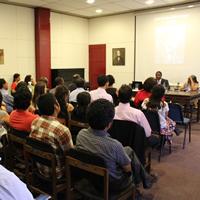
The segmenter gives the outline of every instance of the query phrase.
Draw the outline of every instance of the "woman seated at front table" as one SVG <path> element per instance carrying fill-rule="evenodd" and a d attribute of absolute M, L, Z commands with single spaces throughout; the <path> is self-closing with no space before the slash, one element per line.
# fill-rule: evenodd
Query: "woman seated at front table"
<path fill-rule="evenodd" d="M 185 91 L 197 91 L 199 88 L 199 84 L 197 80 L 197 77 L 195 75 L 191 75 L 188 79 L 186 83 L 184 83 L 184 84 L 180 89 L 180 90 Z"/>

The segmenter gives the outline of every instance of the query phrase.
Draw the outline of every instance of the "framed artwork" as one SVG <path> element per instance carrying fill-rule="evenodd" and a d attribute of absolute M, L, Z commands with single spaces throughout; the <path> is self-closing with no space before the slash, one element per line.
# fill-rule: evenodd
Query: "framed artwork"
<path fill-rule="evenodd" d="M 0 49 L 0 64 L 4 64 L 4 50 L 2 49 Z"/>
<path fill-rule="evenodd" d="M 112 62 L 113 66 L 124 66 L 125 64 L 125 48 L 113 48 L 112 51 Z"/>

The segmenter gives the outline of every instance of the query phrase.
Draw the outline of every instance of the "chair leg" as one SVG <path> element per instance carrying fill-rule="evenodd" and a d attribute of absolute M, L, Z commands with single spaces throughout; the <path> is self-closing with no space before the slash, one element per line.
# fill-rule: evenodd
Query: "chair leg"
<path fill-rule="evenodd" d="M 169 148 L 169 154 L 173 153 L 172 152 L 171 146 L 171 142 L 170 141 L 168 142 Z"/>
<path fill-rule="evenodd" d="M 186 124 L 185 126 L 184 138 L 183 143 L 183 150 L 185 148 L 186 138 L 187 126 Z"/>
<path fill-rule="evenodd" d="M 160 149 L 158 160 L 160 162 L 163 148 L 164 146 L 164 138 L 165 140 L 164 136 L 161 136 Z"/>
<path fill-rule="evenodd" d="M 189 122 L 189 142 L 191 142 L 191 122 Z"/>

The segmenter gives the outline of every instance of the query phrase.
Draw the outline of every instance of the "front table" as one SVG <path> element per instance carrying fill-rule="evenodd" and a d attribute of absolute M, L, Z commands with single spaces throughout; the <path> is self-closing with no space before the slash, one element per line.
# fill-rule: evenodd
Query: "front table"
<path fill-rule="evenodd" d="M 198 91 L 182 92 L 184 91 L 167 91 L 165 95 L 165 98 L 167 102 L 179 103 L 180 104 L 188 107 L 189 108 L 191 104 L 197 101 L 198 101 L 197 116 L 197 122 L 199 121 L 200 109 L 200 92 Z"/>

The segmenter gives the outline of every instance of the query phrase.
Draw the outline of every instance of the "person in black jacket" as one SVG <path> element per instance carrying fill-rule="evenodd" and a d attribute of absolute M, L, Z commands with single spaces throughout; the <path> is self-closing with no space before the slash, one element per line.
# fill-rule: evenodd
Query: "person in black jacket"
<path fill-rule="evenodd" d="M 167 90 L 169 90 L 170 89 L 169 82 L 167 79 L 163 79 L 162 76 L 162 72 L 161 71 L 157 71 L 155 75 L 156 76 L 157 84 L 161 85 Z"/>

